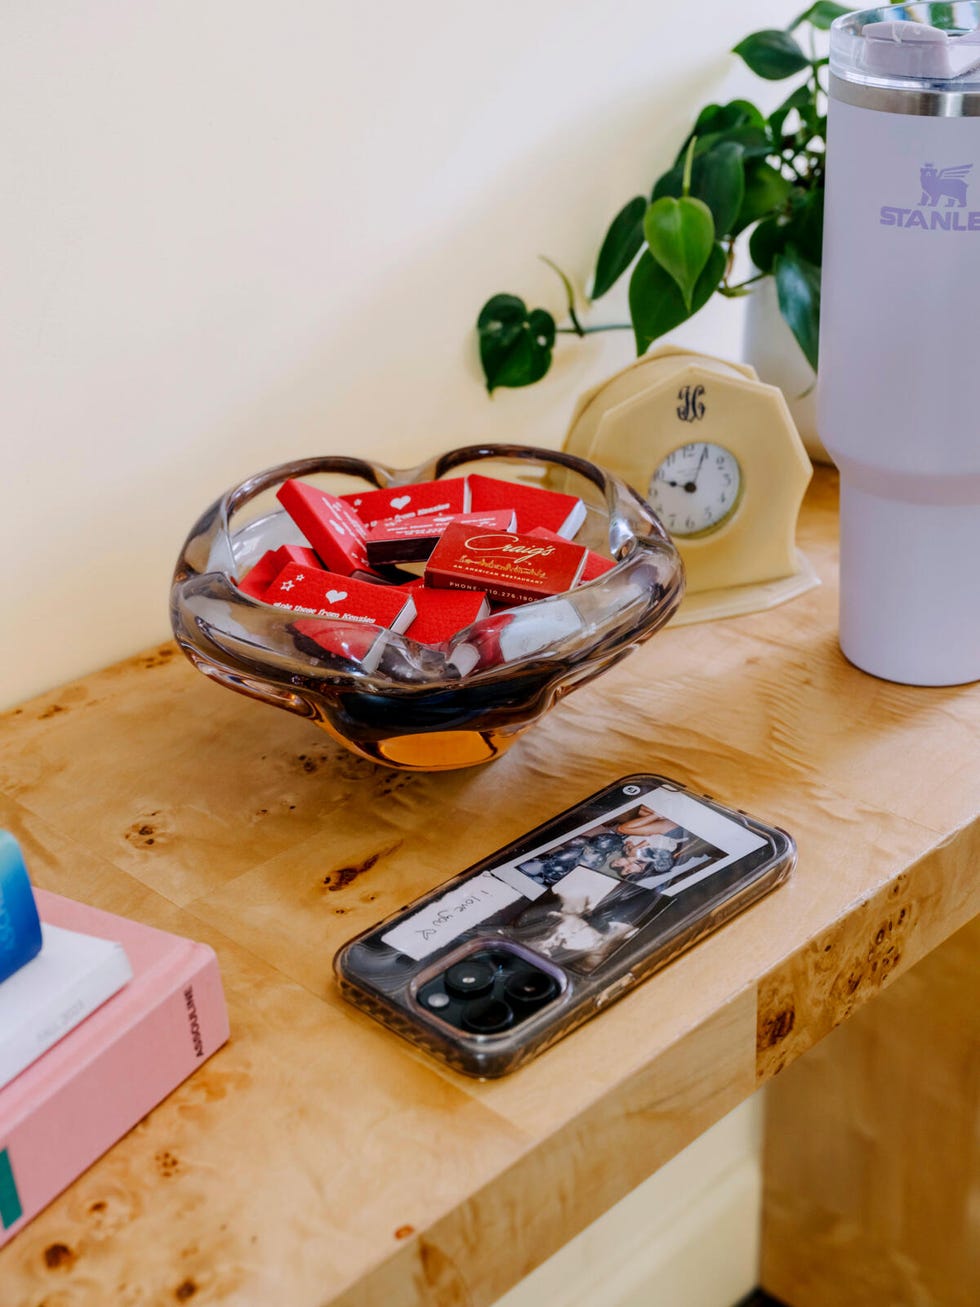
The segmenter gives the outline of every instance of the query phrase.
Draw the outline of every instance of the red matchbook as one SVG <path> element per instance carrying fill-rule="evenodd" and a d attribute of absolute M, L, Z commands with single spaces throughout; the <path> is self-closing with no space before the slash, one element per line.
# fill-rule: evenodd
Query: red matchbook
<path fill-rule="evenodd" d="M 510 532 L 488 532 L 461 524 L 452 524 L 443 534 L 425 567 L 425 583 L 435 588 L 483 590 L 493 602 L 509 604 L 522 604 L 570 590 L 579 582 L 588 550 L 565 541 L 555 542 Z"/>
<path fill-rule="evenodd" d="M 341 498 L 323 491 L 312 485 L 292 479 L 284 482 L 277 493 L 277 497 L 327 569 L 346 576 L 355 571 L 370 571 L 364 544 L 364 525 L 350 506 Z"/>
<path fill-rule="evenodd" d="M 567 539 L 572 538 L 585 520 L 586 510 L 583 500 L 571 495 L 470 473 L 467 478 L 470 491 L 470 512 L 480 512 L 503 507 L 514 507 L 517 517 L 516 530 L 525 534 L 535 527 L 544 527 Z"/>
<path fill-rule="evenodd" d="M 266 591 L 266 602 L 316 617 L 375 625 L 402 633 L 415 616 L 414 592 L 402 587 L 377 585 L 322 570 L 289 564 Z"/>
<path fill-rule="evenodd" d="M 229 1038 L 228 1020 L 217 960 L 211 947 L 36 889 L 35 896 L 43 923 L 121 943 L 134 974 L 128 983 L 0 1090 L 0 1245 L 5 1243 L 219 1048 Z"/>
<path fill-rule="evenodd" d="M 513 509 L 501 509 L 478 514 L 421 516 L 413 519 L 386 519 L 367 528 L 365 542 L 368 558 L 373 567 L 394 563 L 424 560 L 428 557 L 446 528 L 456 521 L 490 530 L 512 531 L 515 526 L 515 515 Z"/>
<path fill-rule="evenodd" d="M 304 647 L 303 641 L 307 641 L 306 650 L 318 658 L 328 655 L 327 662 L 354 663 L 366 672 L 373 672 L 377 667 L 388 640 L 388 632 L 370 625 L 342 624 L 337 625 L 311 619 L 301 619 L 293 623 L 299 647 Z"/>
<path fill-rule="evenodd" d="M 615 561 L 592 550 L 587 550 L 586 560 L 579 583 L 584 584 L 613 569 L 616 565 Z M 542 527 L 536 527 L 527 533 L 534 537 L 556 541 L 563 539 L 554 532 Z"/>
<path fill-rule="evenodd" d="M 266 592 L 266 602 L 323 620 L 297 621 L 294 626 L 297 633 L 326 653 L 357 664 L 372 672 L 379 662 L 386 643 L 385 629 L 400 633 L 404 632 L 416 615 L 415 592 L 403 587 L 385 586 L 323 571 L 289 565 Z"/>
<path fill-rule="evenodd" d="M 469 511 L 469 492 L 465 476 L 443 480 L 418 483 L 378 490 L 363 491 L 342 496 L 343 500 L 353 508 L 362 522 L 368 526 L 387 519 L 406 520 L 429 515 L 457 515 Z"/>
<path fill-rule="evenodd" d="M 406 638 L 425 644 L 436 644 L 447 642 L 469 625 L 489 615 L 490 610 L 486 595 L 479 591 L 438 590 L 419 586 L 412 590 L 417 610 L 416 617 L 404 633 Z"/>
<path fill-rule="evenodd" d="M 262 599 L 269 586 L 287 565 L 294 563 L 309 567 L 320 567 L 320 560 L 312 549 L 299 546 L 286 544 L 274 550 L 267 550 L 258 561 L 237 584 L 239 589 L 254 598 Z"/>

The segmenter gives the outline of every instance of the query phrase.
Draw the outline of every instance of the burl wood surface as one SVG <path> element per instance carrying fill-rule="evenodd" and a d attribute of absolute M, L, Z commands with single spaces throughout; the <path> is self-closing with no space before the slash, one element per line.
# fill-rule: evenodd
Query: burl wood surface
<path fill-rule="evenodd" d="M 168 644 L 5 713 L 0 734 L 0 823 L 18 836 L 38 884 L 213 944 L 219 955 L 231 1015 L 232 1041 L 0 1252 L 2 1307 L 235 1303 L 306 1307 L 477 1307 L 492 1301 L 696 1136 L 978 913 L 980 686 L 922 690 L 880 682 L 847 665 L 836 644 L 836 483 L 821 469 L 807 501 L 799 537 L 825 584 L 772 612 L 666 631 L 560 705 L 497 763 L 448 774 L 399 774 L 356 759 L 305 721 L 211 685 Z M 620 774 L 657 770 L 791 830 L 801 861 L 790 882 L 521 1072 L 484 1085 L 444 1070 L 341 1002 L 331 982 L 331 955 L 346 938 Z"/>
<path fill-rule="evenodd" d="M 974 1307 L 980 1299 L 980 917 L 960 931 L 773 1084 L 767 1103 L 762 1282 L 773 1293 L 800 1307 Z"/>

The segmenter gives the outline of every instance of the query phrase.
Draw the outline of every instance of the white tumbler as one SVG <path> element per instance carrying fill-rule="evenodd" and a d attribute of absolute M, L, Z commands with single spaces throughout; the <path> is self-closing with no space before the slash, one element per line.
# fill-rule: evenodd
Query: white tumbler
<path fill-rule="evenodd" d="M 980 2 L 910 3 L 848 14 L 832 26 L 818 401 L 819 435 L 841 473 L 840 645 L 849 661 L 878 677 L 913 685 L 953 685 L 980 679 Z"/>

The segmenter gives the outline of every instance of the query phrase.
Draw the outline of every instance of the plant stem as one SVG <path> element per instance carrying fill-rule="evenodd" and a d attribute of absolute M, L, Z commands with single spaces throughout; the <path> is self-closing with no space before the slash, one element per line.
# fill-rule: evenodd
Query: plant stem
<path fill-rule="evenodd" d="M 730 237 L 728 242 L 726 263 L 722 279 L 723 283 L 727 284 L 727 280 L 733 268 L 735 255 L 735 237 Z"/>
<path fill-rule="evenodd" d="M 730 293 L 741 291 L 742 289 L 760 281 L 771 274 L 760 272 L 737 284 L 730 286 L 726 286 L 726 290 Z"/>
<path fill-rule="evenodd" d="M 574 288 L 569 278 L 558 265 L 545 255 L 538 257 L 557 274 L 562 282 L 566 292 L 567 304 L 569 316 L 572 323 L 574 334 L 581 336 L 586 335 L 586 330 L 582 326 L 576 313 Z"/>
<path fill-rule="evenodd" d="M 686 154 L 682 180 L 682 196 L 687 197 L 690 190 L 694 152 L 697 140 L 697 135 L 692 135 Z"/>

